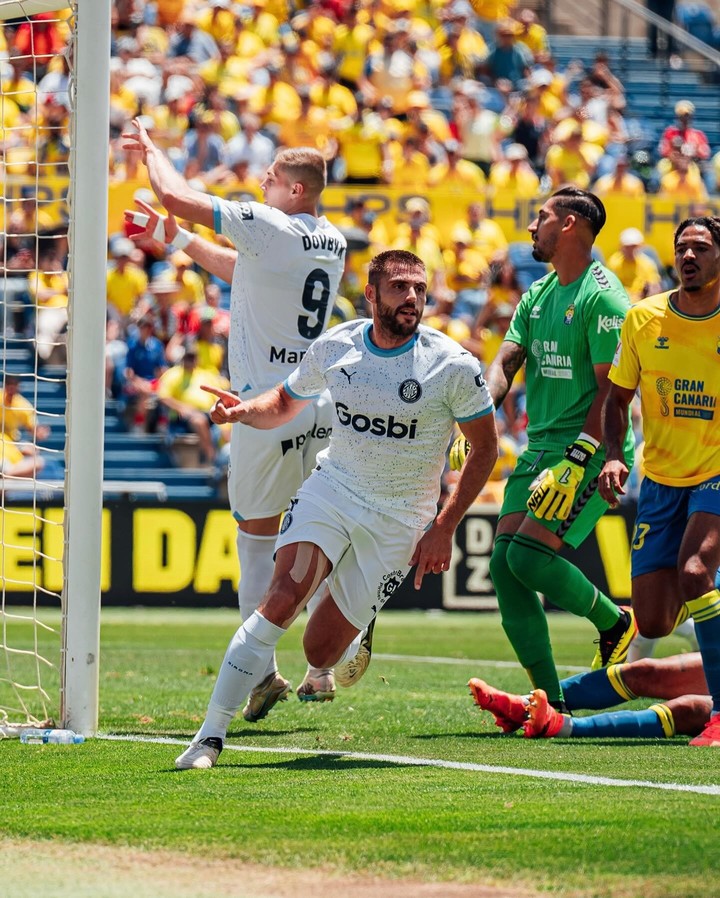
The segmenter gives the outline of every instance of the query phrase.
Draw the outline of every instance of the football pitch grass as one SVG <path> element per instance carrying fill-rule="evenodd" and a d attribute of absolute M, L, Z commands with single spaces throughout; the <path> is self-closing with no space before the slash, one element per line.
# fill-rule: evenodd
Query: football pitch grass
<path fill-rule="evenodd" d="M 512 691 L 528 691 L 525 674 L 515 663 L 496 614 L 382 612 L 375 630 L 374 658 L 362 682 L 325 704 L 301 704 L 293 695 L 257 725 L 236 718 L 217 768 L 209 771 L 175 771 L 174 760 L 200 724 L 220 660 L 239 619 L 233 611 L 131 609 L 104 609 L 102 623 L 100 730 L 118 739 L 98 738 L 79 746 L 21 745 L 17 739 L 2 742 L 0 835 L 11 838 L 179 852 L 198 863 L 235 857 L 276 868 L 301 868 L 387 877 L 387 896 L 392 896 L 392 879 L 490 884 L 556 895 L 607 898 L 707 898 L 716 894 L 719 862 L 720 751 L 688 748 L 686 737 L 669 740 L 531 740 L 500 734 L 490 716 L 474 707 L 465 683 L 474 675 Z M 551 631 L 561 673 L 587 666 L 593 654 L 593 631 L 586 622 L 566 615 L 550 615 Z M 279 647 L 280 670 L 297 686 L 305 670 L 301 646 L 302 625 L 294 626 Z M 679 639 L 662 644 L 663 655 L 686 647 Z M 12 849 L 4 850 L 3 868 L 12 870 Z M 43 891 L 47 895 L 81 894 L 74 889 Z"/>

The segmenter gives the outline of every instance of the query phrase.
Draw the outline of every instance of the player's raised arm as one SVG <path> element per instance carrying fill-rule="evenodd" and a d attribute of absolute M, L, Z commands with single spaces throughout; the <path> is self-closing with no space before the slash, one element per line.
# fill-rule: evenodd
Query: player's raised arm
<path fill-rule="evenodd" d="M 123 133 L 123 147 L 141 152 L 146 166 L 152 187 L 161 204 L 170 212 L 180 217 L 208 227 L 213 227 L 213 212 L 211 199 L 208 195 L 192 189 L 187 182 L 175 169 L 165 154 L 153 143 L 142 124 L 136 119 L 132 121 L 136 131 Z"/>
<path fill-rule="evenodd" d="M 205 239 L 179 226 L 175 217 L 171 212 L 165 217 L 151 206 L 140 200 L 135 200 L 140 211 L 124 210 L 124 218 L 127 223 L 141 230 L 129 236 L 136 242 L 149 239 L 172 245 L 177 249 L 184 251 L 205 270 L 231 284 L 237 257 L 237 251 L 230 247 L 225 247 Z"/>
<path fill-rule="evenodd" d="M 217 400 L 210 414 L 214 423 L 240 423 L 262 430 L 266 430 L 281 426 L 296 416 L 311 400 L 304 400 L 291 397 L 283 385 L 279 385 L 247 401 L 241 401 L 235 393 L 207 385 L 201 385 L 203 390 L 216 396 Z"/>

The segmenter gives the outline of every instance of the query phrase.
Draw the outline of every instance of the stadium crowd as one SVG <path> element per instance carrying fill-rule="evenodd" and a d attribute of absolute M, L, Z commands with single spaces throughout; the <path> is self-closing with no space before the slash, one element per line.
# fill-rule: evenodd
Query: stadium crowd
<path fill-rule="evenodd" d="M 333 321 L 365 313 L 361 289 L 370 257 L 387 248 L 411 249 L 427 263 L 430 281 L 427 322 L 456 338 L 488 366 L 500 344 L 520 295 L 544 269 L 508 243 L 500 224 L 487 215 L 486 201 L 497 191 L 510 190 L 519 198 L 545 197 L 564 183 L 590 188 L 600 196 L 654 193 L 701 205 L 717 187 L 720 159 L 692 122 L 693 102 L 679 101 L 657 148 L 638 144 L 621 84 L 603 54 L 560 70 L 536 13 L 511 0 L 326 0 L 299 4 L 289 0 L 114 0 L 111 81 L 110 182 L 132 184 L 136 200 L 155 203 L 139 154 L 124 148 L 121 135 L 136 117 L 194 188 L 262 199 L 261 180 L 278 147 L 314 146 L 325 155 L 330 183 L 358 186 L 387 185 L 412 193 L 399 219 L 389 224 L 351 190 L 344 214 L 328 217 L 352 239 Z M 211 401 L 176 372 L 193 359 L 222 383 L 227 379 L 228 285 L 200 270 L 183 251 L 126 232 L 112 235 L 108 248 L 106 385 L 108 395 L 127 404 L 129 425 L 138 430 L 166 427 L 197 432 L 206 461 L 214 460 L 221 439 L 207 437 L 200 422 Z M 62 15 L 44 13 L 1 30 L 3 163 L 6 175 L 31 176 L 9 209 L 4 262 L 10 292 L 27 299 L 16 307 L 13 324 L 18 332 L 33 329 L 41 361 L 62 360 L 67 300 L 65 225 L 53 218 L 40 190 L 43 178 L 66 176 L 70 148 L 67 31 Z M 609 263 L 634 301 L 670 284 L 671 275 L 637 229 L 626 229 Z M 515 384 L 499 417 L 506 454 L 496 470 L 499 482 L 525 441 L 523 384 Z M 437 228 L 424 190 L 434 187 L 459 196 L 454 226 Z M 498 498 L 490 483 L 488 498 Z"/>

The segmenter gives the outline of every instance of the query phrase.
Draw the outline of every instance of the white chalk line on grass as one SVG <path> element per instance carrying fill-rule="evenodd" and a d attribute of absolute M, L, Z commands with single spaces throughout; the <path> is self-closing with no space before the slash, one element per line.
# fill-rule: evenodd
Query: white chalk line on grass
<path fill-rule="evenodd" d="M 593 776 L 557 771 L 550 771 L 486 765 L 476 763 L 412 757 L 408 756 L 286 747 L 263 747 L 226 745 L 223 750 L 249 753 L 290 755 L 294 754 L 335 757 L 402 765 L 428 767 L 494 774 L 499 774 L 582 784 L 615 787 L 629 787 L 720 796 L 720 785 L 700 785 L 656 782 L 640 780 L 629 780 L 598 776 Z M 136 735 L 100 734 L 98 738 L 104 740 L 150 743 L 186 746 L 188 741 L 167 737 L 155 737 Z"/>
<path fill-rule="evenodd" d="M 412 655 L 402 654 L 373 653 L 373 658 L 382 661 L 393 661 L 419 663 L 426 663 L 456 665 L 469 665 L 483 667 L 507 668 L 522 669 L 518 661 L 489 660 L 485 659 L 480 660 L 474 659 Z M 571 665 L 555 664 L 558 669 L 576 673 L 588 672 L 591 668 Z"/>

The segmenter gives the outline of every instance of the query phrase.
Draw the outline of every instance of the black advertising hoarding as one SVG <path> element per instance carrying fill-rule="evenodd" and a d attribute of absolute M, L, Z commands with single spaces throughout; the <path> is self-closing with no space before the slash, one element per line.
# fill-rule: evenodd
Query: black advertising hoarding
<path fill-rule="evenodd" d="M 103 532 L 101 569 L 103 604 L 193 607 L 237 607 L 236 589 L 239 575 L 236 551 L 236 525 L 226 507 L 206 502 L 193 502 L 166 504 L 122 500 L 105 504 L 102 523 Z M 0 510 L 3 543 L 0 567 L 7 604 L 31 604 L 34 584 L 39 585 L 38 604 L 54 605 L 57 601 L 42 590 L 59 591 L 62 585 L 62 571 L 58 560 L 62 550 L 62 506 L 50 503 L 37 507 L 19 502 Z M 498 509 L 493 506 L 474 506 L 458 527 L 450 570 L 443 575 L 427 575 L 420 591 L 414 590 L 412 572 L 385 607 L 460 610 L 492 610 L 498 608 L 488 570 Z M 592 582 L 618 602 L 630 599 L 629 559 L 630 537 L 635 511 L 635 503 L 625 503 L 618 512 L 607 513 L 579 550 L 566 550 L 566 555 L 585 572 Z"/>

